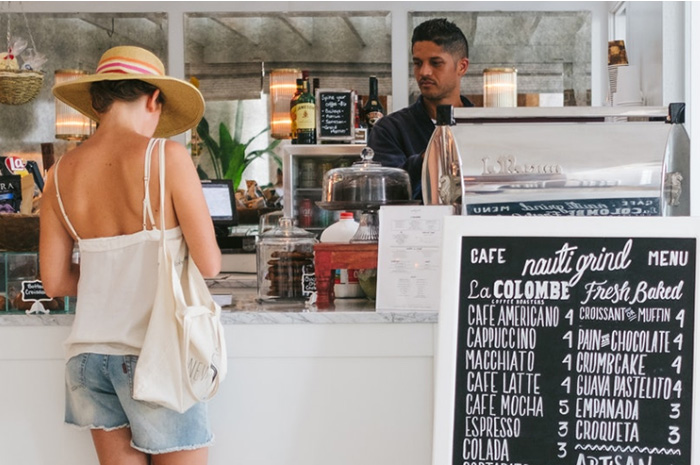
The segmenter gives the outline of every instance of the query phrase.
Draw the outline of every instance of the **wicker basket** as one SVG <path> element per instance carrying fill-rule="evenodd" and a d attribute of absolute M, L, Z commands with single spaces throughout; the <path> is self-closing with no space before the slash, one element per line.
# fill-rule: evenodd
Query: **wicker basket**
<path fill-rule="evenodd" d="M 36 97 L 41 89 L 44 77 L 43 73 L 27 70 L 0 70 L 0 103 L 11 105 L 21 105 L 30 101 Z"/>
<path fill-rule="evenodd" d="M 39 215 L 13 214 L 0 214 L 0 250 L 20 252 L 29 251 L 38 251 L 39 243 Z"/>

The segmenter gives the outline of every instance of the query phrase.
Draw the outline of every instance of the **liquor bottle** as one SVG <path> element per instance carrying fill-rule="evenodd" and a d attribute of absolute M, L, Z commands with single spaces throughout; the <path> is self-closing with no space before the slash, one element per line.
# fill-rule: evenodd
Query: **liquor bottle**
<path fill-rule="evenodd" d="M 364 120 L 362 110 L 362 99 L 358 94 L 354 93 L 354 106 L 355 114 L 354 119 L 355 137 L 353 143 L 360 144 L 367 144 L 367 129 Z"/>
<path fill-rule="evenodd" d="M 462 171 L 461 158 L 450 126 L 454 124 L 452 105 L 438 105 L 437 110 L 437 124 L 424 153 L 421 182 L 423 201 L 425 205 L 453 205 L 457 214 L 466 215 L 466 208 L 464 196 L 464 182 Z"/>
<path fill-rule="evenodd" d="M 294 108 L 298 101 L 299 97 L 303 91 L 303 79 L 296 79 L 296 90 L 293 96 L 290 101 L 290 109 L 291 131 L 291 143 L 296 145 L 296 116 Z"/>
<path fill-rule="evenodd" d="M 296 104 L 292 110 L 292 120 L 295 120 L 296 128 L 296 144 L 316 144 L 316 117 L 315 98 L 309 91 L 309 81 L 304 79 L 303 86 L 303 91 L 299 97 Z"/>
<path fill-rule="evenodd" d="M 379 100 L 378 95 L 378 81 L 376 76 L 370 76 L 369 81 L 370 92 L 368 100 L 363 109 L 364 118 L 367 128 L 367 133 L 369 133 L 378 120 L 384 116 L 384 109 Z"/>

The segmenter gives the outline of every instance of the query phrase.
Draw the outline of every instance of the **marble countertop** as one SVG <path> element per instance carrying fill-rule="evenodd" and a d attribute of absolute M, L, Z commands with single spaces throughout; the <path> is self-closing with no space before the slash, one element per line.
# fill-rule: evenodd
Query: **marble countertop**
<path fill-rule="evenodd" d="M 253 274 L 239 273 L 235 274 L 223 274 L 214 279 L 206 280 L 215 299 L 222 307 L 222 321 L 224 325 L 249 324 L 328 324 L 437 323 L 437 312 L 399 311 L 375 311 L 374 302 L 367 299 L 335 299 L 335 310 L 319 311 L 314 305 L 308 308 L 302 303 L 291 302 L 263 303 L 256 301 L 257 291 L 257 277 Z M 74 315 L 65 313 L 53 313 L 45 315 L 30 315 L 0 312 L 0 326 L 67 326 L 72 324 Z"/>

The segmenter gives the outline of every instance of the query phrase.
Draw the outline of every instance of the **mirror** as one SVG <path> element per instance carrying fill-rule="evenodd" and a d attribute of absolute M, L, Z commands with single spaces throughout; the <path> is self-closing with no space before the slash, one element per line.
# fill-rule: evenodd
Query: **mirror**
<path fill-rule="evenodd" d="M 168 23 L 167 13 L 25 13 L 12 13 L 0 14 L 0 32 L 6 37 L 9 19 L 12 36 L 26 39 L 30 46 L 32 37 L 38 51 L 48 58 L 43 68 L 44 80 L 39 94 L 34 100 L 22 105 L 0 105 L 0 151 L 1 155 L 14 154 L 40 153 L 40 143 L 54 143 L 57 156 L 66 151 L 68 143 L 55 139 L 55 116 L 54 99 L 51 93 L 56 69 L 81 69 L 92 73 L 103 52 L 110 47 L 118 45 L 135 45 L 150 49 L 163 60 L 166 68 Z"/>
<path fill-rule="evenodd" d="M 268 92 L 267 74 L 273 69 L 293 67 L 308 70 L 311 79 L 318 78 L 322 88 L 339 87 L 365 90 L 368 75 L 376 75 L 382 79 L 382 87 L 391 90 L 391 15 L 385 12 L 284 12 L 275 13 L 185 13 L 185 59 L 187 76 L 198 76 L 200 87 L 207 101 L 255 99 Z"/>
<path fill-rule="evenodd" d="M 591 106 L 591 11 L 481 11 L 477 12 L 409 12 L 409 45 L 412 29 L 430 18 L 447 18 L 461 28 L 469 43 L 469 67 L 466 75 L 462 80 L 462 94 L 470 98 L 476 106 L 482 106 L 483 96 L 483 69 L 488 68 L 513 67 L 517 69 L 518 106 Z M 409 102 L 415 101 L 420 93 L 410 68 L 409 73 Z"/>
<path fill-rule="evenodd" d="M 249 12 L 185 13 L 185 64 L 187 77 L 196 77 L 207 104 L 205 116 L 209 124 L 212 136 L 218 140 L 218 125 L 223 122 L 233 133 L 238 106 L 243 106 L 243 123 L 241 141 L 247 141 L 269 125 L 269 71 L 280 68 L 297 68 L 308 71 L 310 83 L 317 79 L 320 88 L 341 88 L 356 89 L 361 96 L 368 94 L 368 76 L 378 76 L 380 94 L 391 94 L 391 14 L 387 12 L 358 11 L 316 12 L 286 12 Z M 246 171 L 245 179 L 255 179 L 260 185 L 275 180 L 276 163 L 270 163 L 265 157 L 255 161 Z M 251 142 L 248 150 L 264 149 L 272 142 L 268 131 Z M 202 169 L 209 174 L 213 171 L 205 154 L 199 161 Z"/>

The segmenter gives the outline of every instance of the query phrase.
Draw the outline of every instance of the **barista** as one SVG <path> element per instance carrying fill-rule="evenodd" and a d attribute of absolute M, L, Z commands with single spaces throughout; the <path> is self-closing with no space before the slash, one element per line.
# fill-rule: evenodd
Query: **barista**
<path fill-rule="evenodd" d="M 443 18 L 429 20 L 422 23 L 414 29 L 412 39 L 412 51 L 414 76 L 419 86 L 421 94 L 415 103 L 405 108 L 385 116 L 376 123 L 369 135 L 368 144 L 375 152 L 374 160 L 386 166 L 399 167 L 408 171 L 413 190 L 412 195 L 414 199 L 421 200 L 421 174 L 423 154 L 435 128 L 436 110 L 438 105 L 451 105 L 455 107 L 470 107 L 474 105 L 465 97 L 460 95 L 460 81 L 468 69 L 468 42 L 461 30 L 453 23 Z"/>

